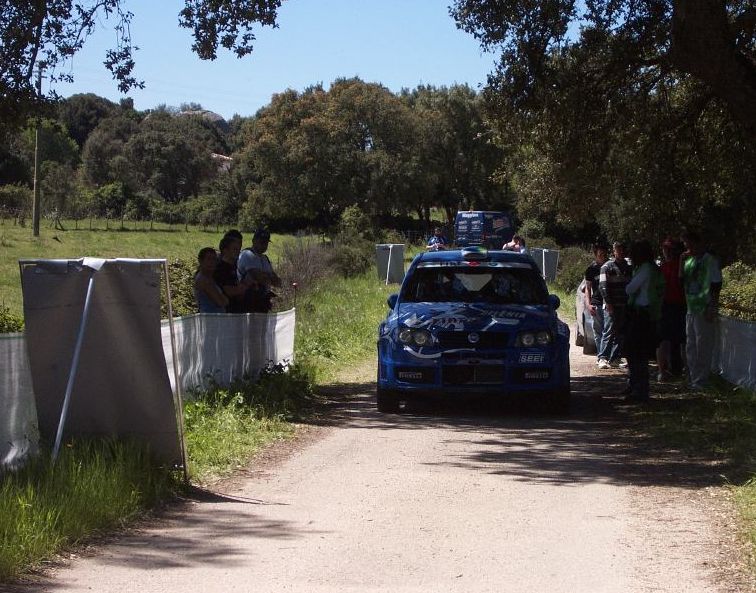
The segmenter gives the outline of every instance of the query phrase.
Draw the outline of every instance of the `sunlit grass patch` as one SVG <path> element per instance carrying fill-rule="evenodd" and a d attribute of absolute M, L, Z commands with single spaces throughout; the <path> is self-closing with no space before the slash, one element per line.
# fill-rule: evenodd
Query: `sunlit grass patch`
<path fill-rule="evenodd" d="M 80 441 L 63 448 L 57 462 L 53 465 L 48 454 L 42 454 L 18 472 L 3 474 L 0 486 L 0 581 L 4 581 L 62 549 L 102 530 L 120 526 L 138 516 L 158 501 L 174 494 L 179 484 L 176 474 L 167 468 L 158 467 L 151 460 L 145 448 L 135 443 L 121 443 L 105 441 Z"/>

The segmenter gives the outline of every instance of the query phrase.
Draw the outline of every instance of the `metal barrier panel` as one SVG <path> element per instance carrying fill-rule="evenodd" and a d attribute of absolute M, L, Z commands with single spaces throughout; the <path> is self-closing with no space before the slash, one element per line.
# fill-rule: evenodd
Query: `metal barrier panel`
<path fill-rule="evenodd" d="M 378 278 L 387 284 L 392 283 L 400 283 L 403 281 L 405 272 L 404 267 L 404 244 L 376 244 L 376 263 Z"/>
<path fill-rule="evenodd" d="M 559 250 L 536 248 L 529 248 L 529 252 L 539 269 L 542 275 L 547 282 L 552 282 L 556 280 L 559 260 Z"/>

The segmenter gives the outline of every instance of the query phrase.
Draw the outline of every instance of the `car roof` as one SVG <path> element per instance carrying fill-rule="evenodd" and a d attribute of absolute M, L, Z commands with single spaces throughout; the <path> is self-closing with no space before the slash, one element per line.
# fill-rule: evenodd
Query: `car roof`
<path fill-rule="evenodd" d="M 416 260 L 418 262 L 453 262 L 457 261 L 461 262 L 466 261 L 462 254 L 465 249 L 458 249 L 456 250 L 430 251 L 421 253 Z M 534 263 L 530 255 L 511 251 L 497 250 L 487 250 L 487 256 L 480 261 L 513 262 L 526 263 L 530 265 Z"/>

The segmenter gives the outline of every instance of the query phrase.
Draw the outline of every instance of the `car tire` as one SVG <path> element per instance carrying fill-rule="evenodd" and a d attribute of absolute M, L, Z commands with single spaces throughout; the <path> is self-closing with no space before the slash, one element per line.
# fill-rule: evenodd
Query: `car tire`
<path fill-rule="evenodd" d="M 575 334 L 575 347 L 583 347 L 585 343 L 585 338 L 584 329 L 581 325 L 576 325 Z"/>
<path fill-rule="evenodd" d="M 400 409 L 400 400 L 396 394 L 388 390 L 380 388 L 377 388 L 376 394 L 377 406 L 377 410 L 382 413 L 399 413 Z"/>

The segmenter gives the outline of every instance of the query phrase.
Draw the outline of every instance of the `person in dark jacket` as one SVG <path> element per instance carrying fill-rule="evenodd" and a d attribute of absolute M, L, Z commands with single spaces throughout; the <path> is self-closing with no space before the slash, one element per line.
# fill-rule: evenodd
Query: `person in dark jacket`
<path fill-rule="evenodd" d="M 649 400 L 649 360 L 655 351 L 657 344 L 658 329 L 657 325 L 660 318 L 664 291 L 664 276 L 654 261 L 651 245 L 648 241 L 639 241 L 632 245 L 630 252 L 634 270 L 632 278 L 625 288 L 628 296 L 626 329 L 623 347 L 628 362 L 629 380 L 626 400 L 634 402 L 644 402 Z"/>
<path fill-rule="evenodd" d="M 608 368 L 612 366 L 627 366 L 621 362 L 622 352 L 622 340 L 625 328 L 627 297 L 625 289 L 631 277 L 631 268 L 625 258 L 625 245 L 617 240 L 613 245 L 613 258 L 602 265 L 599 278 L 599 287 L 604 301 L 604 332 L 602 338 L 604 344 L 605 356 L 609 359 L 603 364 L 599 364 L 599 368 Z"/>
<path fill-rule="evenodd" d="M 584 275 L 585 283 L 584 297 L 585 311 L 590 314 L 590 319 L 585 320 L 591 322 L 597 350 L 597 364 L 601 365 L 604 360 L 604 369 L 608 364 L 608 359 L 603 340 L 604 322 L 603 297 L 599 288 L 600 272 L 601 268 L 608 258 L 608 247 L 597 242 L 593 246 L 594 262 L 586 270 Z"/>

